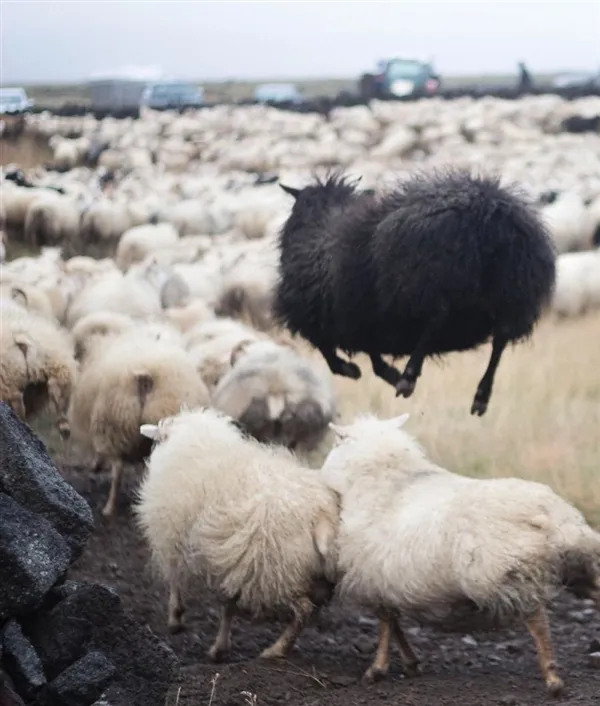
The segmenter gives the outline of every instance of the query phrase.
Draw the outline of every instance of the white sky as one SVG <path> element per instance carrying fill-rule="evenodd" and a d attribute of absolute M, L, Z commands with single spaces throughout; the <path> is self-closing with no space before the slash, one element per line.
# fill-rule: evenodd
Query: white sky
<path fill-rule="evenodd" d="M 524 59 L 532 71 L 595 69 L 600 65 L 600 0 L 470 0 L 393 0 L 185 0 L 0 0 L 1 18 L 0 83 L 84 81 L 92 72 L 110 71 L 126 65 L 157 66 L 174 77 L 199 80 L 218 79 L 352 77 L 371 69 L 377 60 L 389 56 L 417 53 L 432 56 L 441 74 L 514 73 L 519 59 Z"/>

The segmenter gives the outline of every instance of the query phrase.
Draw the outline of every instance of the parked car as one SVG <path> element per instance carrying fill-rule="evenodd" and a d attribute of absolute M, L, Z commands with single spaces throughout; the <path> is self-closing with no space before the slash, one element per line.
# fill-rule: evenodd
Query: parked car
<path fill-rule="evenodd" d="M 191 83 L 174 81 L 162 81 L 149 84 L 144 91 L 141 100 L 141 105 L 156 110 L 195 108 L 200 107 L 204 105 L 204 91 Z"/>
<path fill-rule="evenodd" d="M 305 99 L 298 89 L 295 84 L 289 83 L 266 83 L 258 85 L 254 92 L 254 101 L 261 103 L 279 104 L 284 103 L 298 104 L 303 103 Z"/>
<path fill-rule="evenodd" d="M 28 112 L 33 106 L 35 102 L 28 98 L 25 90 L 21 87 L 7 87 L 0 89 L 0 114 L 16 114 Z"/>
<path fill-rule="evenodd" d="M 553 86 L 557 88 L 588 88 L 600 87 L 600 70 L 595 72 L 570 72 L 559 75 L 553 79 Z"/>
<path fill-rule="evenodd" d="M 434 95 L 441 89 L 441 80 L 431 62 L 423 61 L 412 58 L 394 58 L 378 62 L 376 73 L 366 73 L 359 80 L 359 92 L 364 101 L 373 98 L 398 97 L 416 97 Z"/>

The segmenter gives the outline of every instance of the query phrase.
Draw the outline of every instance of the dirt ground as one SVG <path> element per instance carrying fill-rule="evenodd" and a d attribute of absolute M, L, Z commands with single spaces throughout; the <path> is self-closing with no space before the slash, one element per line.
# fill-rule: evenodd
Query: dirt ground
<path fill-rule="evenodd" d="M 365 687 L 359 681 L 374 653 L 377 628 L 372 616 L 357 616 L 331 608 L 321 614 L 301 635 L 288 661 L 270 664 L 256 659 L 258 653 L 278 636 L 279 624 L 254 624 L 238 621 L 234 626 L 232 655 L 229 663 L 214 665 L 204 656 L 215 635 L 218 609 L 212 600 L 201 594 L 186 597 L 188 631 L 171 637 L 166 630 L 166 595 L 161 583 L 150 573 L 147 550 L 132 520 L 129 504 L 136 479 L 129 477 L 117 518 L 108 522 L 99 514 L 108 490 L 107 474 L 95 475 L 83 468 L 61 467 L 64 477 L 90 502 L 96 517 L 96 527 L 84 554 L 73 567 L 71 578 L 107 583 L 118 589 L 126 609 L 169 643 L 183 662 L 180 677 L 166 706 L 274 706 L 282 704 L 297 706 L 452 706 L 486 706 L 496 704 L 507 706 L 538 706 L 552 701 L 545 691 L 530 638 L 523 627 L 493 635 L 455 636 L 439 635 L 427 629 L 407 625 L 409 638 L 422 660 L 423 677 L 405 679 L 396 657 L 387 680 Z M 555 647 L 566 689 L 557 702 L 565 706 L 600 706 L 600 669 L 591 666 L 588 654 L 593 646 L 600 651 L 600 616 L 588 603 L 567 597 L 556 602 L 550 616 Z"/>

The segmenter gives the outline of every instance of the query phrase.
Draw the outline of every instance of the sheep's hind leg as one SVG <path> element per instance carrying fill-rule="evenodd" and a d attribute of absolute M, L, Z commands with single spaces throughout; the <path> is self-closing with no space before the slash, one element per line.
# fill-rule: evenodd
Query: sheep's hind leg
<path fill-rule="evenodd" d="M 177 579 L 170 581 L 170 587 L 168 605 L 168 629 L 171 634 L 175 634 L 181 632 L 184 628 L 183 621 L 184 609 L 180 591 Z"/>
<path fill-rule="evenodd" d="M 386 676 L 389 668 L 389 659 L 390 641 L 393 618 L 386 612 L 379 612 L 379 640 L 375 659 L 363 676 L 362 681 L 368 684 L 380 679 Z"/>
<path fill-rule="evenodd" d="M 400 373 L 392 366 L 385 362 L 380 354 L 370 354 L 370 358 L 374 374 L 395 388 L 399 383 L 402 377 Z"/>
<path fill-rule="evenodd" d="M 285 658 L 293 646 L 298 635 L 313 613 L 314 606 L 308 597 L 304 597 L 293 607 L 294 615 L 292 622 L 288 625 L 275 643 L 260 654 L 260 658 L 270 659 L 275 658 Z"/>
<path fill-rule="evenodd" d="M 397 617 L 392 622 L 392 628 L 394 636 L 398 644 L 405 673 L 408 677 L 413 677 L 421 675 L 420 663 L 404 633 Z"/>
<path fill-rule="evenodd" d="M 535 643 L 537 651 L 540 668 L 548 690 L 553 696 L 559 695 L 565 686 L 557 673 L 557 668 L 552 648 L 548 618 L 545 608 L 540 607 L 536 614 L 526 621 L 527 627 Z"/>
<path fill-rule="evenodd" d="M 109 517 L 113 515 L 115 510 L 118 493 L 123 471 L 123 462 L 120 460 L 116 460 L 112 462 L 111 471 L 111 485 L 108 498 L 105 506 L 102 511 L 102 516 Z"/>
<path fill-rule="evenodd" d="M 318 348 L 326 361 L 331 371 L 334 375 L 338 375 L 357 380 L 361 377 L 361 372 L 359 366 L 351 362 L 346 361 L 339 357 L 334 348 Z"/>
<path fill-rule="evenodd" d="M 478 386 L 471 409 L 471 414 L 476 414 L 480 417 L 486 412 L 492 390 L 495 374 L 497 369 L 503 352 L 508 342 L 504 336 L 494 336 L 491 356 L 486 370 Z"/>
<path fill-rule="evenodd" d="M 231 627 L 236 608 L 236 600 L 228 600 L 221 608 L 221 613 L 218 631 L 216 638 L 208 653 L 209 658 L 215 662 L 222 661 L 229 653 L 231 646 Z"/>

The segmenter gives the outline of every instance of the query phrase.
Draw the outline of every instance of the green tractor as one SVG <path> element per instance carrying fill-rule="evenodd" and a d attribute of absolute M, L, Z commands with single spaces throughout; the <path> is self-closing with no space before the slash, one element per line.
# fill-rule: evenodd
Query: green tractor
<path fill-rule="evenodd" d="M 441 81 L 431 62 L 408 58 L 394 58 L 378 62 L 376 72 L 364 74 L 359 80 L 359 93 L 362 99 L 367 101 L 374 98 L 412 98 L 436 95 L 441 87 Z"/>

